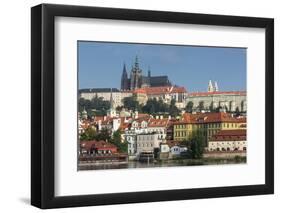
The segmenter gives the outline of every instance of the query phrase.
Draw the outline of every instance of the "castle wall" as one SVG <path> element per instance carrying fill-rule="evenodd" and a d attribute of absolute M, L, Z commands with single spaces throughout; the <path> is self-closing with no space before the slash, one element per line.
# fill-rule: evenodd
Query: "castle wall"
<path fill-rule="evenodd" d="M 246 95 L 236 94 L 209 94 L 211 95 L 199 96 L 187 96 L 186 101 L 186 105 L 189 101 L 193 102 L 193 110 L 196 110 L 199 106 L 201 101 L 202 102 L 204 103 L 204 109 L 209 109 L 213 104 L 213 108 L 222 107 L 227 107 L 227 109 L 233 112 L 236 111 L 237 106 L 239 110 L 239 111 L 243 111 L 243 112 L 247 110 L 247 106 Z"/>

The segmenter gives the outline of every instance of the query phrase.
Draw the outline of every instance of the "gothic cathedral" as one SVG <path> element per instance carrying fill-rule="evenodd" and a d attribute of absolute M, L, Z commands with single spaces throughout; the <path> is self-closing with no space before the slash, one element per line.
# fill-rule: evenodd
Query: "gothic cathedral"
<path fill-rule="evenodd" d="M 171 86 L 171 83 L 167 76 L 151 76 L 151 72 L 152 71 L 148 70 L 148 74 L 149 75 L 145 76 L 142 74 L 142 70 L 139 66 L 138 57 L 136 56 L 135 62 L 131 69 L 130 76 L 130 78 L 128 78 L 128 74 L 126 69 L 126 65 L 124 63 L 123 70 L 123 71 L 121 79 L 121 89 L 122 91 L 129 90 L 134 90 L 139 88 L 150 87 L 156 87 Z"/>

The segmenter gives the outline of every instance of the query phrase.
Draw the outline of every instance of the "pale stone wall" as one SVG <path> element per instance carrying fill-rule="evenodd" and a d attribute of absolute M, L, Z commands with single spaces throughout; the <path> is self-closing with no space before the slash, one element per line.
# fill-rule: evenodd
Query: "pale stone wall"
<path fill-rule="evenodd" d="M 143 152 L 153 152 L 154 150 L 154 148 L 159 148 L 162 141 L 160 140 L 159 139 L 159 135 L 157 134 L 141 134 L 137 135 L 137 154 L 139 154 Z"/>
<path fill-rule="evenodd" d="M 80 97 L 85 99 L 87 100 L 91 100 L 95 97 L 101 97 L 106 101 L 110 101 L 111 96 L 111 92 L 81 92 L 80 95 Z M 124 105 L 123 104 L 122 102 L 123 98 L 132 96 L 132 93 L 130 92 L 125 92 L 121 91 L 123 92 L 112 92 L 113 106 L 115 107 Z"/>
<path fill-rule="evenodd" d="M 246 151 L 247 146 L 247 142 L 245 140 L 243 141 L 209 141 L 208 144 L 208 151 Z"/>
<path fill-rule="evenodd" d="M 195 111 L 197 107 L 198 108 L 201 101 L 204 103 L 204 109 L 209 109 L 213 104 L 213 108 L 216 108 L 220 106 L 223 107 L 225 106 L 229 110 L 233 112 L 237 109 L 235 108 L 238 107 L 239 111 L 243 112 L 247 111 L 247 106 L 246 95 L 232 94 L 209 94 L 211 95 L 199 96 L 190 96 L 192 95 L 187 96 L 185 106 L 189 101 L 193 102 L 193 108 Z"/>
<path fill-rule="evenodd" d="M 101 97 L 106 101 L 110 101 L 111 97 L 111 92 L 81 92 L 80 95 L 80 97 L 85 99 L 87 100 L 91 100 L 95 97 Z M 122 104 L 122 97 L 121 92 L 112 92 L 112 96 L 114 107 L 121 106 Z"/>

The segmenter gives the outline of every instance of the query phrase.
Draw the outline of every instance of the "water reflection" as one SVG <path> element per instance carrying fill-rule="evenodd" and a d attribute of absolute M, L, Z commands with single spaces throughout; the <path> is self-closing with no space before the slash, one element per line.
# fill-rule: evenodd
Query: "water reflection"
<path fill-rule="evenodd" d="M 145 168 L 162 167 L 166 167 L 185 166 L 206 165 L 212 165 L 233 164 L 237 164 L 246 163 L 246 159 L 238 162 L 234 160 L 227 160 L 224 159 L 220 160 L 212 161 L 196 160 L 182 160 L 176 161 L 174 160 L 162 162 L 145 162 L 133 161 L 114 163 L 101 164 L 97 164 L 91 165 L 92 164 L 83 165 L 79 165 L 79 170 L 95 170 L 114 169 L 124 169 L 129 168 L 127 169 L 136 168 Z"/>

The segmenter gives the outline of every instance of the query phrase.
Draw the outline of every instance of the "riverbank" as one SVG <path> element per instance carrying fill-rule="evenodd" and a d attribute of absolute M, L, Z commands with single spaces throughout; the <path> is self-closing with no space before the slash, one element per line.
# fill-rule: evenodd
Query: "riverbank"
<path fill-rule="evenodd" d="M 163 167 L 190 166 L 211 165 L 236 164 L 242 164 L 247 162 L 247 161 L 246 157 L 242 157 L 238 156 L 237 157 L 231 158 L 212 158 L 192 159 L 188 159 L 180 158 L 176 159 L 158 160 L 151 162 L 128 161 L 120 162 L 93 163 L 89 162 L 85 163 L 79 163 L 78 166 L 78 170 L 90 170 L 115 169 L 136 168 L 146 168 Z"/>

